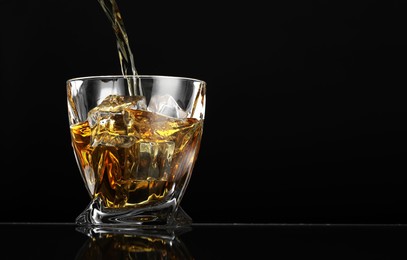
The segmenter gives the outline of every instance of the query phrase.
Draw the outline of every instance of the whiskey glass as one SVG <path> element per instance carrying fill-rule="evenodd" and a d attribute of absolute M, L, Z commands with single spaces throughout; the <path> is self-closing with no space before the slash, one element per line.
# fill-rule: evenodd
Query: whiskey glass
<path fill-rule="evenodd" d="M 164 228 L 191 225 L 192 220 L 179 205 L 185 192 L 197 159 L 202 137 L 205 113 L 206 91 L 206 82 L 196 79 L 183 77 L 152 75 L 126 76 L 113 75 L 111 76 L 94 76 L 73 78 L 66 81 L 68 114 L 72 146 L 78 168 L 84 184 L 90 196 L 90 203 L 76 219 L 76 224 L 83 226 L 108 227 L 119 227 Z"/>

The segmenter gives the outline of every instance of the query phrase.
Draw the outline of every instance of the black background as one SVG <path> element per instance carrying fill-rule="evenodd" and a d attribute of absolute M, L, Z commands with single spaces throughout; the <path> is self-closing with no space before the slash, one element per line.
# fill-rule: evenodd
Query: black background
<path fill-rule="evenodd" d="M 406 4 L 402 1 L 284 1 L 280 4 L 264 1 L 234 2 L 230 4 L 191 1 L 187 3 L 146 1 L 117 1 L 122 14 L 139 74 L 185 76 L 204 80 L 208 83 L 205 127 L 200 154 L 181 207 L 197 222 L 353 223 L 406 223 L 406 190 L 405 95 L 401 94 L 406 85 Z M 0 84 L 1 110 L 0 145 L 2 152 L 0 159 L 0 221 L 33 222 L 73 222 L 90 200 L 77 168 L 70 143 L 66 101 L 65 81 L 72 77 L 121 73 L 112 29 L 107 18 L 96 0 L 0 1 Z"/>

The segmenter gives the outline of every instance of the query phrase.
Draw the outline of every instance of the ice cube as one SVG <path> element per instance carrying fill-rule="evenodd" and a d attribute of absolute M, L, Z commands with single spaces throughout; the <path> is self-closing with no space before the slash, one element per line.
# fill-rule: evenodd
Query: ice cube
<path fill-rule="evenodd" d="M 175 143 L 171 141 L 157 142 L 145 142 L 141 141 L 136 143 L 136 144 L 133 148 L 137 156 L 134 156 L 133 164 L 131 167 L 132 177 L 138 180 L 167 180 L 167 179 L 171 172 L 171 168 L 170 168 L 173 156 L 175 149 Z"/>
<path fill-rule="evenodd" d="M 139 96 L 126 96 L 110 95 L 103 100 L 98 106 L 90 110 L 88 114 L 88 121 L 91 128 L 91 146 L 95 147 L 99 145 L 121 147 L 127 148 L 134 144 L 136 138 L 132 135 L 128 135 L 129 127 L 130 129 L 128 111 L 129 109 L 133 110 L 137 109 L 142 110 L 147 110 L 145 97 Z"/>
<path fill-rule="evenodd" d="M 167 94 L 163 95 L 155 95 L 151 97 L 150 102 L 148 106 L 148 110 L 152 112 L 158 113 L 164 115 L 175 118 L 184 118 L 188 115 L 187 114 L 179 105 L 175 99 L 171 96 Z"/>

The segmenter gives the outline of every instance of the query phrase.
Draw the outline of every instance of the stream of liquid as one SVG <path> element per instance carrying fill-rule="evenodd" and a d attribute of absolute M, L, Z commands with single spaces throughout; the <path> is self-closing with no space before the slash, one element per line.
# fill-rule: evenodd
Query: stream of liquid
<path fill-rule="evenodd" d="M 142 91 L 137 71 L 135 65 L 133 54 L 130 47 L 128 36 L 126 32 L 123 19 L 118 6 L 115 0 L 98 0 L 98 1 L 111 23 L 114 32 L 116 37 L 117 47 L 120 63 L 122 75 L 127 78 L 129 91 L 129 95 L 133 96 L 138 95 L 142 96 Z"/>

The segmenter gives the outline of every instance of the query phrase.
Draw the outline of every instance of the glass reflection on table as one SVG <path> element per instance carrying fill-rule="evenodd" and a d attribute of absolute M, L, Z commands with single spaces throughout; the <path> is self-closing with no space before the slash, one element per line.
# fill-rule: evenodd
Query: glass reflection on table
<path fill-rule="evenodd" d="M 78 252 L 76 259 L 144 259 L 148 260 L 161 259 L 194 259 L 183 242 L 177 237 L 181 234 L 191 230 L 187 228 L 173 230 L 133 229 L 101 229 L 97 228 L 77 227 L 77 231 L 89 237 Z"/>

